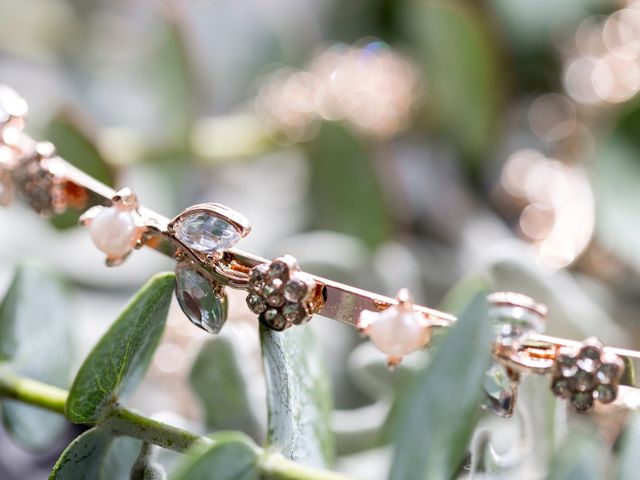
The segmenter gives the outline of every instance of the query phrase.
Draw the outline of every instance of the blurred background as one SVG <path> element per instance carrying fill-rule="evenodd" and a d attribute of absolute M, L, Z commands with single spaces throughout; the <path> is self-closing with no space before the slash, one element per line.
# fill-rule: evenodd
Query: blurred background
<path fill-rule="evenodd" d="M 18 90 L 30 103 L 29 134 L 54 142 L 63 157 L 109 185 L 131 187 L 145 205 L 171 218 L 191 204 L 212 200 L 235 208 L 253 221 L 253 233 L 239 246 L 270 258 L 286 252 L 296 256 L 308 271 L 392 296 L 401 287 L 410 287 L 417 302 L 438 307 L 452 286 L 488 279 L 494 289 L 518 290 L 548 304 L 551 312 L 547 333 L 579 339 L 591 334 L 619 347 L 640 348 L 640 326 L 636 314 L 640 301 L 640 102 L 640 2 L 593 0 L 497 0 L 241 1 L 219 0 L 161 1 L 0 0 L 0 81 Z M 231 294 L 231 318 L 222 335 L 233 375 L 203 380 L 235 390 L 247 403 L 230 415 L 208 410 L 202 403 L 229 402 L 229 398 L 209 398 L 193 366 L 206 361 L 210 336 L 191 326 L 176 306 L 148 377 L 132 403 L 150 415 L 197 431 L 239 427 L 260 440 L 266 416 L 255 322 L 241 295 Z M 18 261 L 33 256 L 55 266 L 76 286 L 72 358 L 76 368 L 130 297 L 152 273 L 173 268 L 172 262 L 151 251 L 137 251 L 123 266 L 108 270 L 85 230 L 76 227 L 77 214 L 44 222 L 20 203 L 0 210 L 0 287 L 5 288 Z M 323 341 L 333 381 L 339 471 L 364 479 L 384 478 L 390 451 L 379 435 L 399 377 L 387 374 L 383 359 L 350 328 L 319 319 L 312 323 Z M 488 448 L 514 478 L 541 478 L 546 470 L 556 437 L 544 422 L 556 416 L 545 379 L 530 379 L 523 385 L 517 418 L 486 417 L 477 448 Z M 15 444 L 0 432 L 0 479 L 44 479 L 62 449 L 80 430 L 71 426 L 55 446 L 35 452 Z M 621 425 L 609 415 L 603 431 L 613 441 Z M 174 456 L 164 451 L 162 461 L 170 465 Z"/>

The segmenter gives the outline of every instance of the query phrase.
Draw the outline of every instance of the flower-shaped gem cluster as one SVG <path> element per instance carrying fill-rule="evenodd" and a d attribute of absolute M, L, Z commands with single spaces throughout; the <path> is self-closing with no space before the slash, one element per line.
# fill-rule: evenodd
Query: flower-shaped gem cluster
<path fill-rule="evenodd" d="M 551 386 L 553 393 L 558 397 L 568 399 L 573 409 L 579 412 L 585 412 L 592 408 L 595 400 L 605 404 L 611 403 L 617 398 L 618 384 L 624 369 L 624 363 L 618 355 L 603 351 L 603 345 L 596 338 L 591 338 L 584 341 L 580 348 L 564 347 L 559 350 L 555 361 L 553 378 Z"/>
<path fill-rule="evenodd" d="M 308 321 L 313 313 L 313 299 L 316 283 L 310 276 L 301 271 L 295 258 L 286 255 L 276 258 L 271 262 L 257 265 L 251 271 L 249 283 L 250 292 L 246 300 L 251 311 L 259 315 L 259 320 L 270 329 L 281 331 L 292 325 L 297 325 Z"/>

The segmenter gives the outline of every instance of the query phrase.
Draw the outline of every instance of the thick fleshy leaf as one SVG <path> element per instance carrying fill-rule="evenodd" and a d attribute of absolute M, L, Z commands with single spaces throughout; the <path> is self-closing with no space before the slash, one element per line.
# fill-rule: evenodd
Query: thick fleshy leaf
<path fill-rule="evenodd" d="M 486 293 L 482 292 L 476 295 L 451 329 L 441 341 L 427 366 L 419 372 L 404 396 L 400 397 L 396 410 L 397 418 L 394 426 L 395 452 L 389 477 L 394 480 L 425 478 L 452 478 L 464 459 L 479 413 L 483 395 L 484 376 L 489 362 L 491 335 L 486 302 Z"/>
<path fill-rule="evenodd" d="M 640 252 L 637 247 L 640 241 L 640 229 L 637 222 L 629 220 L 637 216 L 637 206 L 640 201 L 640 191 L 637 187 L 640 177 L 640 163 L 638 159 L 640 148 L 629 139 L 619 135 L 614 135 L 602 144 L 598 151 L 596 166 L 595 184 L 598 201 L 598 220 L 596 224 L 598 239 L 602 241 L 623 259 L 624 263 L 631 264 L 635 270 L 640 269 Z M 637 138 L 637 127 L 634 132 Z"/>
<path fill-rule="evenodd" d="M 90 135 L 86 132 L 82 122 L 78 115 L 69 113 L 65 111 L 53 118 L 46 130 L 46 138 L 54 144 L 58 153 L 67 161 L 106 185 L 113 187 L 115 180 L 112 170 L 98 149 Z M 77 226 L 79 217 L 84 210 L 71 208 L 64 213 L 51 218 L 52 225 L 60 229 L 65 229 Z"/>
<path fill-rule="evenodd" d="M 165 138 L 169 147 L 179 150 L 186 148 L 188 132 L 193 116 L 193 107 L 191 95 L 193 91 L 191 75 L 193 71 L 190 66 L 187 54 L 188 50 L 184 38 L 182 18 L 182 9 L 168 7 L 162 9 L 162 15 L 156 31 L 157 47 L 152 53 L 150 60 L 150 84 L 159 101 L 158 108 L 163 118 L 162 124 L 166 126 Z"/>
<path fill-rule="evenodd" d="M 175 282 L 173 273 L 164 273 L 153 276 L 134 297 L 116 321 L 94 348 L 81 367 L 70 390 L 66 408 L 66 416 L 73 422 L 83 423 L 101 420 L 108 412 L 108 408 L 123 394 L 135 387 L 140 381 L 146 370 L 163 332 Z"/>
<path fill-rule="evenodd" d="M 554 0 L 539 0 L 535 2 L 530 2 L 526 0 L 491 0 L 486 4 L 492 8 L 500 26 L 508 35 L 510 50 L 537 50 L 546 49 L 552 52 L 553 36 L 549 34 L 556 26 L 577 24 L 585 18 L 585 13 L 606 5 L 606 2 L 599 2 L 599 0 L 574 0 L 566 2 L 558 2 Z"/>
<path fill-rule="evenodd" d="M 214 443 L 206 448 L 197 447 L 194 451 L 187 454 L 185 459 L 171 476 L 172 480 L 233 480 L 259 480 L 258 460 L 259 456 L 256 447 L 249 438 L 241 434 L 233 432 L 222 432 L 211 436 Z"/>
<path fill-rule="evenodd" d="M 100 480 L 128 480 L 131 471 L 142 445 L 142 441 L 134 438 L 123 436 L 117 436 L 113 441 L 102 461 L 100 469 Z"/>
<path fill-rule="evenodd" d="M 329 417 L 331 409 L 331 399 L 329 382 L 319 345 L 309 324 L 288 329 L 284 332 L 275 332 L 260 326 L 263 361 L 267 386 L 268 422 L 267 445 L 293 461 L 312 466 L 324 466 L 329 463 L 333 457 L 333 439 L 331 435 Z"/>
<path fill-rule="evenodd" d="M 206 424 L 209 431 L 235 429 L 243 432 L 257 440 L 260 436 L 261 429 L 254 414 L 248 393 L 247 381 L 240 367 L 238 358 L 232 342 L 224 337 L 216 337 L 205 344 L 200 351 L 195 361 L 190 374 L 190 381 L 196 393 L 200 399 L 205 413 Z"/>
<path fill-rule="evenodd" d="M 640 455 L 638 455 L 638 448 L 640 445 L 640 413 L 636 412 L 632 412 L 629 416 L 627 420 L 621 444 L 619 468 L 617 478 L 620 480 L 635 480 L 638 476 L 638 472 L 640 472 Z"/>
<path fill-rule="evenodd" d="M 561 445 L 556 451 L 555 457 L 551 465 L 550 471 L 547 477 L 548 480 L 594 480 L 606 478 L 605 471 L 605 449 L 603 445 L 598 442 L 596 432 L 590 431 L 573 431 L 568 434 Z"/>
<path fill-rule="evenodd" d="M 405 3 L 402 19 L 403 25 L 416 49 L 417 59 L 421 64 L 427 83 L 427 115 L 452 137 L 467 156 L 477 159 L 487 152 L 491 145 L 499 103 L 499 95 L 502 90 L 498 75 L 499 69 L 492 38 L 476 6 L 471 2 L 435 0 L 415 0 Z"/>
<path fill-rule="evenodd" d="M 104 459 L 114 439 L 110 431 L 99 427 L 95 427 L 85 432 L 70 443 L 58 459 L 49 477 L 49 480 L 70 480 L 99 479 L 101 467 Z"/>
<path fill-rule="evenodd" d="M 390 219 L 383 201 L 381 190 L 371 160 L 371 154 L 365 146 L 339 124 L 325 123 L 316 137 L 307 145 L 312 175 L 311 184 L 311 197 L 313 204 L 313 228 L 338 231 L 349 234 L 361 239 L 370 245 L 375 246 L 387 239 L 390 227 Z"/>
<path fill-rule="evenodd" d="M 69 375 L 70 327 L 72 312 L 68 286 L 61 278 L 46 268 L 35 263 L 25 263 L 19 267 L 0 308 L 0 362 L 6 362 L 5 367 L 17 374 L 60 387 L 66 387 Z M 22 403 L 7 400 L 2 402 L 2 419 L 5 427 L 15 440 L 28 448 L 37 449 L 47 448 L 64 429 L 66 422 L 59 415 Z"/>

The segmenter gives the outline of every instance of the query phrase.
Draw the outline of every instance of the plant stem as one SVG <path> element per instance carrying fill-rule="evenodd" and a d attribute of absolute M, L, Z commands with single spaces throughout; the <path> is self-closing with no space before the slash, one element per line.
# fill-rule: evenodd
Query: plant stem
<path fill-rule="evenodd" d="M 263 455 L 259 465 L 261 473 L 268 478 L 272 478 L 280 480 L 350 480 L 349 478 L 337 473 L 301 465 L 287 459 L 279 453 L 268 452 Z"/>
<path fill-rule="evenodd" d="M 103 423 L 116 434 L 130 436 L 161 447 L 182 453 L 194 446 L 211 444 L 212 439 L 157 421 L 116 405 Z M 34 380 L 18 376 L 0 368 L 0 397 L 13 399 L 64 415 L 68 392 L 63 389 Z M 275 480 L 348 480 L 347 477 L 327 471 L 301 465 L 287 459 L 278 453 L 265 451 L 256 446 L 257 451 L 261 456 L 259 467 L 262 475 Z"/>
<path fill-rule="evenodd" d="M 181 453 L 185 452 L 192 447 L 196 445 L 206 445 L 212 443 L 209 439 L 190 432 L 152 419 L 141 415 L 119 406 L 113 409 L 105 422 L 115 433 L 140 439 L 158 446 Z"/>
<path fill-rule="evenodd" d="M 11 398 L 55 412 L 65 415 L 65 406 L 68 394 L 66 390 L 30 379 L 14 375 L 7 371 L 3 370 L 0 373 L 0 397 Z"/>

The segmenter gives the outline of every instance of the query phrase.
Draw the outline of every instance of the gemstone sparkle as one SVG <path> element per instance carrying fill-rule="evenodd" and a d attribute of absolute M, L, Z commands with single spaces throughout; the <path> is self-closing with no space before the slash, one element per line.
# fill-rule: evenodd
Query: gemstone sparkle
<path fill-rule="evenodd" d="M 236 227 L 227 221 L 217 216 L 212 212 L 195 212 L 187 215 L 177 221 L 174 227 L 176 238 L 190 248 L 197 251 L 210 253 L 224 251 L 234 246 L 241 238 L 241 233 Z"/>

